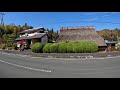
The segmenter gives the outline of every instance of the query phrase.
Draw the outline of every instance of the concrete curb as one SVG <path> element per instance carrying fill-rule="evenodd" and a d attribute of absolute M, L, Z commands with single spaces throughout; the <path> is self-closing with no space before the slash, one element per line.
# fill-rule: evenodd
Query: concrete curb
<path fill-rule="evenodd" d="M 101 52 L 97 53 L 34 53 L 30 51 L 27 51 L 23 52 L 25 51 L 22 52 L 14 50 L 0 50 L 0 53 L 2 51 L 3 52 L 17 54 L 25 55 L 29 55 L 34 57 L 38 57 L 53 58 L 72 58 L 70 59 L 74 58 L 89 59 L 96 58 L 100 58 L 103 57 L 101 58 L 109 57 L 113 57 L 120 56 L 120 52 L 116 52 L 106 53 L 99 53 Z"/>

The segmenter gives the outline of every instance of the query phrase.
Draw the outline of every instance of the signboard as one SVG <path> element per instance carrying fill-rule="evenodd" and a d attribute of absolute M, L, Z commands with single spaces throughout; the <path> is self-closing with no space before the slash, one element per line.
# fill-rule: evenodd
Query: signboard
<path fill-rule="evenodd" d="M 26 44 L 26 40 L 21 40 L 21 44 Z"/>

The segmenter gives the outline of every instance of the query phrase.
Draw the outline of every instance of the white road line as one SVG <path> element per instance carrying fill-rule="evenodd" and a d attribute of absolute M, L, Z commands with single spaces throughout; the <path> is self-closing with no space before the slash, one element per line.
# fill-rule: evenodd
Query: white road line
<path fill-rule="evenodd" d="M 46 70 L 33 68 L 24 66 L 19 65 L 11 63 L 1 60 L 0 61 L 0 62 L 4 63 L 18 67 L 24 68 L 27 69 L 37 71 L 39 71 L 42 72 L 40 71 L 45 72 L 52 72 L 50 70 Z"/>

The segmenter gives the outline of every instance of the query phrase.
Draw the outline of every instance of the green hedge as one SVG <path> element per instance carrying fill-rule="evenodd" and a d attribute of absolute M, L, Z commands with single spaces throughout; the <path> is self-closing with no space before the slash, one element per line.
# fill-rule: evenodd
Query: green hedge
<path fill-rule="evenodd" d="M 66 45 L 67 49 L 67 53 L 73 53 L 74 46 L 74 42 L 70 42 L 66 44 L 67 46 Z"/>
<path fill-rule="evenodd" d="M 37 53 L 41 53 L 42 51 L 43 46 L 44 48 L 44 44 L 43 44 L 39 42 L 37 43 L 35 43 L 32 47 L 32 52 Z"/>
<path fill-rule="evenodd" d="M 80 41 L 82 42 L 75 43 L 75 47 L 74 47 L 77 53 L 90 53 L 98 51 L 98 47 L 96 43 L 95 42 L 85 41 Z"/>
<path fill-rule="evenodd" d="M 61 42 L 60 44 L 59 42 L 58 52 L 61 53 L 66 53 L 67 51 L 67 43 L 65 42 Z"/>
<path fill-rule="evenodd" d="M 58 51 L 59 43 L 54 43 L 49 46 L 50 53 L 57 53 Z"/>
<path fill-rule="evenodd" d="M 45 45 L 45 46 L 40 43 L 36 43 L 34 46 L 33 44 L 32 51 L 38 53 L 42 51 L 44 52 L 42 53 L 90 53 L 97 52 L 98 51 L 98 47 L 96 43 L 95 42 L 87 41 L 81 41 L 79 42 L 68 42 L 54 43 L 49 43 Z"/>
<path fill-rule="evenodd" d="M 70 53 L 90 53 L 97 52 L 98 51 L 98 47 L 96 43 L 95 42 L 87 41 L 83 41 L 79 42 L 72 42 L 66 43 L 67 46 L 65 48 L 67 47 L 67 51 L 65 52 Z"/>
<path fill-rule="evenodd" d="M 49 46 L 53 43 L 50 43 L 46 44 L 43 48 L 43 53 L 50 53 L 50 51 Z"/>

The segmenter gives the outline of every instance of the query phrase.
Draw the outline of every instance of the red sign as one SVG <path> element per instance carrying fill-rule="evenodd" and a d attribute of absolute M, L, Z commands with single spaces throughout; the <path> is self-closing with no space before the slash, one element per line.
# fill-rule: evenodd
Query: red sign
<path fill-rule="evenodd" d="M 21 44 L 26 44 L 26 40 L 21 40 Z"/>

